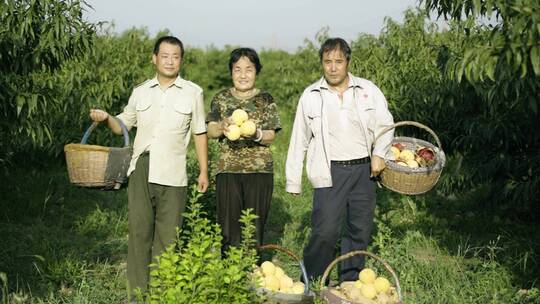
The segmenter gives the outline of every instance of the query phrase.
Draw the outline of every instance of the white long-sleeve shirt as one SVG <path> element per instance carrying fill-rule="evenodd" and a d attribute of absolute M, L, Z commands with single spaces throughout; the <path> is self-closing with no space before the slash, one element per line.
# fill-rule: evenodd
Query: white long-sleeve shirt
<path fill-rule="evenodd" d="M 306 168 L 308 177 L 314 188 L 331 187 L 332 183 L 330 171 L 330 140 L 328 122 L 329 115 L 323 92 L 328 89 L 325 79 L 321 79 L 308 87 L 303 93 L 298 104 L 289 146 L 286 164 L 286 192 L 300 193 L 303 164 L 307 153 Z M 355 89 L 355 104 L 366 144 L 368 156 L 375 155 L 384 158 L 393 138 L 393 129 L 381 135 L 374 145 L 374 140 L 385 128 L 393 124 L 393 118 L 388 109 L 387 102 L 381 90 L 370 81 L 349 74 L 350 84 Z"/>

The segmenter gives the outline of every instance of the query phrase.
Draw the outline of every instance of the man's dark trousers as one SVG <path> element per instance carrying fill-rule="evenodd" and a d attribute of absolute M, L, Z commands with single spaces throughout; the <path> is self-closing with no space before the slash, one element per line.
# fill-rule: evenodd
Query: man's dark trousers
<path fill-rule="evenodd" d="M 146 152 L 138 158 L 135 170 L 130 174 L 128 189 L 128 224 L 129 230 L 127 272 L 129 294 L 133 299 L 133 289 L 139 288 L 143 291 L 146 290 L 149 278 L 149 265 L 154 257 L 162 253 L 167 246 L 176 239 L 176 228 L 181 226 L 182 222 L 181 213 L 185 211 L 187 187 L 177 187 L 148 183 L 149 156 Z"/>
<path fill-rule="evenodd" d="M 314 189 L 312 217 L 312 228 L 310 240 L 304 250 L 304 261 L 309 278 L 316 278 L 322 276 L 326 268 L 335 257 L 335 248 L 341 234 L 341 255 L 356 250 L 365 250 L 370 240 L 373 224 L 374 211 L 376 202 L 375 183 L 370 178 L 370 163 L 350 165 L 331 164 L 332 187 Z M 342 262 L 339 275 L 341 281 L 351 281 L 358 279 L 358 272 L 365 266 L 364 256 L 354 256 Z"/>

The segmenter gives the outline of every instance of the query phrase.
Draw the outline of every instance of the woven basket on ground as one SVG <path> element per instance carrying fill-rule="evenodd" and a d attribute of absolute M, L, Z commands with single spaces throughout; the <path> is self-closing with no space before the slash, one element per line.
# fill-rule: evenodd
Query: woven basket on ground
<path fill-rule="evenodd" d="M 99 123 L 94 122 L 86 131 L 79 145 L 74 143 L 65 145 L 64 148 L 69 177 L 71 183 L 78 186 L 83 187 L 106 189 L 119 189 L 123 183 L 127 182 L 127 172 L 131 158 L 132 150 L 130 146 L 128 132 L 124 124 L 119 120 L 117 120 L 121 126 L 124 138 L 124 147 L 119 148 L 115 147 L 107 147 L 96 145 L 90 145 L 86 144 L 87 140 L 91 133 Z"/>
<path fill-rule="evenodd" d="M 259 247 L 259 251 L 268 250 L 277 250 L 282 252 L 286 254 L 291 257 L 294 261 L 298 263 L 302 272 L 302 276 L 305 284 L 304 294 L 287 294 L 279 292 L 271 291 L 262 287 L 256 288 L 256 293 L 264 295 L 267 297 L 267 301 L 264 303 L 281 304 L 308 304 L 313 303 L 315 294 L 309 290 L 309 283 L 306 270 L 301 259 L 300 259 L 293 253 L 289 250 L 278 245 L 272 244 L 268 244 Z"/>
<path fill-rule="evenodd" d="M 326 303 L 335 304 L 376 304 L 376 301 L 365 298 L 359 301 L 352 301 L 338 295 L 334 290 L 337 287 L 333 286 L 326 287 L 324 285 L 332 269 L 340 262 L 351 257 L 358 255 L 363 255 L 372 258 L 383 265 L 387 271 L 391 274 L 396 287 L 392 287 L 397 296 L 397 301 L 391 302 L 388 302 L 394 304 L 402 304 L 403 300 L 401 290 L 400 283 L 396 273 L 390 266 L 389 264 L 379 257 L 367 251 L 357 250 L 359 251 L 353 251 L 338 257 L 327 267 L 321 279 L 320 290 L 320 296 Z"/>
<path fill-rule="evenodd" d="M 445 155 L 440 141 L 436 134 L 429 128 L 421 123 L 410 121 L 402 121 L 386 128 L 378 135 L 375 141 L 383 134 L 399 126 L 412 125 L 427 131 L 436 139 L 437 147 L 429 142 L 411 137 L 395 137 L 391 144 L 400 143 L 404 145 L 406 149 L 416 151 L 419 146 L 430 148 L 435 152 L 435 164 L 428 167 L 411 168 L 400 165 L 387 158 L 385 161 L 386 168 L 381 172 L 380 179 L 381 184 L 391 190 L 402 194 L 413 195 L 423 194 L 433 188 L 439 179 L 446 161 Z"/>

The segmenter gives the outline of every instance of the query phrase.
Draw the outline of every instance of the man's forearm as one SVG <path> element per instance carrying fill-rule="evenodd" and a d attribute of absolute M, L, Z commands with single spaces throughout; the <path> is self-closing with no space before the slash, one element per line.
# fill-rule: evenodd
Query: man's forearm
<path fill-rule="evenodd" d="M 208 140 L 207 133 L 201 133 L 203 134 L 198 134 L 194 135 L 195 149 L 199 165 L 200 173 L 207 174 L 208 174 Z"/>
<path fill-rule="evenodd" d="M 118 135 L 122 135 L 122 130 L 119 122 L 116 117 L 109 115 L 107 119 L 107 123 L 108 127 L 112 130 L 112 132 Z"/>

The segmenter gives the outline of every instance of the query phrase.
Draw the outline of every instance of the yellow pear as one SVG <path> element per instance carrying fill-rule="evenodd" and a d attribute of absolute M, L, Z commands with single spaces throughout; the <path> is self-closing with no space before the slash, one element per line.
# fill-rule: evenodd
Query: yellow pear
<path fill-rule="evenodd" d="M 305 287 L 304 283 L 300 282 L 294 282 L 292 288 L 292 293 L 295 294 L 303 294 L 304 292 Z"/>
<path fill-rule="evenodd" d="M 360 280 L 358 280 L 354 282 L 354 287 L 358 289 L 360 289 L 363 284 Z"/>
<path fill-rule="evenodd" d="M 360 290 L 362 295 L 367 298 L 369 299 L 373 299 L 377 296 L 377 292 L 374 285 L 372 284 L 364 284 L 361 288 Z"/>
<path fill-rule="evenodd" d="M 396 147 L 392 146 L 390 149 L 394 156 L 394 157 L 396 160 L 399 159 L 400 155 L 400 150 Z"/>
<path fill-rule="evenodd" d="M 265 277 L 265 288 L 274 291 L 278 291 L 280 286 L 280 282 L 279 281 L 275 276 L 271 275 Z"/>
<path fill-rule="evenodd" d="M 255 123 L 251 120 L 246 120 L 245 123 L 244 121 L 240 127 L 240 129 L 241 135 L 245 137 L 253 136 L 254 135 L 256 131 L 256 127 Z"/>
<path fill-rule="evenodd" d="M 261 270 L 264 276 L 267 276 L 274 275 L 275 271 L 275 266 L 272 262 L 268 261 L 266 261 L 261 264 Z"/>
<path fill-rule="evenodd" d="M 381 277 L 381 276 L 376 278 L 374 284 L 375 288 L 378 293 L 387 293 L 390 289 L 390 283 L 385 277 Z"/>
<path fill-rule="evenodd" d="M 406 162 L 410 160 L 414 160 L 415 156 L 415 153 L 411 150 L 405 149 L 400 152 L 400 159 Z"/>
<path fill-rule="evenodd" d="M 418 168 L 419 166 L 419 164 L 414 160 L 408 160 L 406 163 L 409 168 Z"/>
<path fill-rule="evenodd" d="M 281 279 L 285 274 L 282 268 L 281 268 L 277 266 L 276 265 L 274 274 L 276 278 Z"/>
<path fill-rule="evenodd" d="M 289 277 L 287 275 L 283 275 L 280 279 L 280 289 L 291 289 L 293 286 L 293 280 Z"/>
<path fill-rule="evenodd" d="M 238 140 L 239 139 L 241 134 L 240 132 L 240 128 L 236 125 L 229 125 L 228 128 L 228 132 L 225 132 L 225 135 L 229 140 L 234 141 Z"/>
<path fill-rule="evenodd" d="M 232 114 L 231 119 L 232 117 L 233 122 L 238 126 L 241 126 L 243 122 L 247 120 L 248 118 L 248 113 L 241 109 L 236 109 Z"/>
<path fill-rule="evenodd" d="M 374 271 L 372 269 L 368 268 L 364 268 L 359 274 L 359 278 L 362 283 L 366 284 L 370 284 L 374 282 L 376 277 L 376 275 Z"/>

